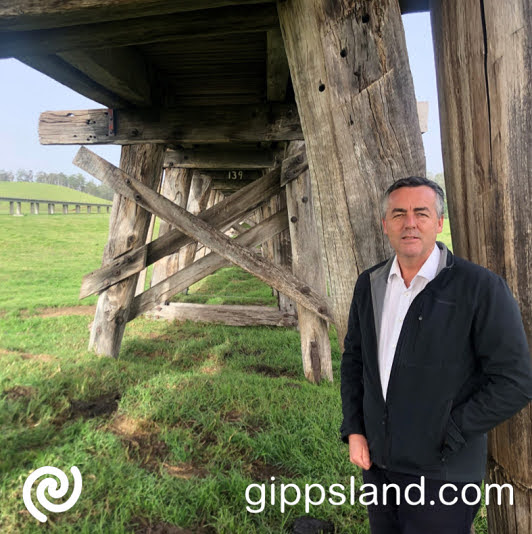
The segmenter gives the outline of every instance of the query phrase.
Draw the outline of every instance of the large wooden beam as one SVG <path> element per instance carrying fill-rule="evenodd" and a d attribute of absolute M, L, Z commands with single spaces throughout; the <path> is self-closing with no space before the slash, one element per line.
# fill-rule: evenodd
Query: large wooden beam
<path fill-rule="evenodd" d="M 274 3 L 247 6 L 227 7 L 183 13 L 104 22 L 97 22 L 69 27 L 29 31 L 8 31 L 0 32 L 0 58 L 27 56 L 34 54 L 53 54 L 80 49 L 84 50 L 130 46 L 163 41 L 171 41 L 194 38 L 199 40 L 214 36 L 248 32 L 265 31 L 277 27 L 278 21 Z"/>
<path fill-rule="evenodd" d="M 236 105 L 221 107 L 192 107 L 161 109 L 121 110 L 115 112 L 115 123 L 114 134 L 110 135 L 109 128 L 109 113 L 106 109 L 54 111 L 42 113 L 39 122 L 40 144 L 92 144 L 181 143 L 213 143 L 269 141 L 303 139 L 296 106 L 288 104 L 242 105 Z"/>
<path fill-rule="evenodd" d="M 138 272 L 146 266 L 151 264 L 193 241 L 178 229 L 174 229 L 156 240 L 147 245 L 110 260 L 108 264 L 84 277 L 80 293 L 80 299 L 101 291 Z M 280 180 L 281 172 L 280 165 L 255 182 L 243 188 L 205 212 L 201 213 L 199 217 L 222 230 L 243 218 L 246 214 L 250 213 L 273 195 L 280 191 Z M 300 166 L 306 164 L 306 159 L 301 155 L 284 165 L 284 174 L 290 174 L 290 164 Z"/>
<path fill-rule="evenodd" d="M 129 102 L 98 83 L 91 78 L 74 67 L 68 62 L 56 55 L 33 55 L 31 56 L 20 56 L 16 58 L 23 63 L 33 68 L 86 97 L 110 108 L 123 108 L 131 106 Z"/>
<path fill-rule="evenodd" d="M 166 151 L 164 165 L 166 167 L 173 167 L 190 168 L 206 170 L 210 169 L 227 170 L 257 169 L 274 167 L 275 161 L 275 154 L 273 150 L 269 149 L 261 149 L 254 147 L 238 147 L 219 145 L 201 147 L 191 148 L 178 148 Z"/>
<path fill-rule="evenodd" d="M 223 324 L 233 326 L 268 326 L 291 327 L 297 326 L 295 315 L 286 314 L 274 308 L 266 306 L 238 305 L 213 305 L 182 303 L 170 303 L 169 305 L 158 307 L 149 312 L 150 317 L 172 321 L 187 321 Z"/>
<path fill-rule="evenodd" d="M 289 229 L 291 241 L 292 271 L 296 276 L 318 290 L 323 295 L 327 294 L 325 270 L 323 264 L 317 225 L 314 216 L 314 212 L 310 178 L 308 169 L 297 178 L 286 185 L 286 198 L 289 221 Z M 318 383 L 323 379 L 333 382 L 331 349 L 327 322 L 305 308 L 298 305 L 297 310 L 304 374 L 309 381 Z M 302 143 L 291 143 L 288 148 L 288 154 L 294 154 Z"/>
<path fill-rule="evenodd" d="M 227 260 L 216 254 L 211 252 L 183 269 L 169 276 L 135 298 L 131 306 L 128 321 L 132 320 L 138 316 L 169 300 L 171 297 L 221 268 L 231 264 Z M 245 247 L 252 248 L 269 239 L 278 233 L 286 229 L 288 224 L 286 211 L 282 211 L 267 219 L 250 229 L 244 232 L 235 239 L 237 243 Z"/>
<path fill-rule="evenodd" d="M 346 334 L 349 308 L 356 278 L 362 270 L 382 260 L 392 251 L 382 233 L 380 217 L 381 195 L 393 181 L 407 175 L 425 175 L 425 161 L 401 17 L 397 0 L 381 0 L 377 2 L 355 2 L 348 10 L 345 3 L 322 0 L 292 0 L 288 2 L 278 2 L 278 11 L 309 161 L 316 214 L 325 245 L 331 295 L 334 302 L 338 336 L 341 344 Z"/>
<path fill-rule="evenodd" d="M 216 8 L 234 5 L 239 6 L 267 2 L 271 0 L 200 0 L 140 0 L 121 0 L 117 3 L 106 0 L 0 0 L 0 30 L 34 30 L 87 24 L 98 22 L 129 19 L 152 16 Z"/>
<path fill-rule="evenodd" d="M 502 3 L 497 0 L 450 0 L 433 2 L 431 8 L 441 122 L 444 167 L 454 251 L 459 255 L 489 268 L 506 279 L 519 304 L 529 344 L 532 348 L 532 221 L 531 217 L 532 191 L 531 157 L 532 135 L 532 72 L 530 63 L 532 11 L 528 0 L 516 0 L 510 3 Z M 488 507 L 488 530 L 495 534 L 529 534 L 532 530 L 532 404 L 489 433 L 487 482 L 512 485 L 515 502 L 512 507 L 505 497 L 500 505 L 493 503 Z"/>
<path fill-rule="evenodd" d="M 108 49 L 87 51 L 83 50 L 74 50 L 58 54 L 61 58 L 91 79 L 114 94 L 120 97 L 131 105 L 147 107 L 151 105 L 150 77 L 147 65 L 143 57 L 129 48 Z"/>
<path fill-rule="evenodd" d="M 129 308 L 133 299 L 138 277 L 135 275 L 111 287 L 99 296 L 90 338 L 89 347 L 98 354 L 117 357 L 129 314 Z M 109 229 L 109 239 L 104 254 L 104 264 L 113 258 L 130 250 L 145 244 L 151 215 L 149 211 L 140 208 L 133 199 L 115 193 Z M 136 145 L 123 147 L 120 164 L 125 174 L 137 177 L 132 179 L 146 187 L 152 187 L 157 189 L 161 176 L 164 147 L 159 145 Z"/>
<path fill-rule="evenodd" d="M 133 200 L 140 206 L 172 224 L 191 237 L 207 246 L 213 251 L 257 277 L 264 282 L 282 292 L 303 306 L 313 311 L 325 320 L 335 322 L 328 299 L 320 295 L 313 289 L 296 278 L 293 274 L 258 256 L 197 217 L 171 202 L 137 180 L 114 166 L 82 146 L 73 160 L 76 165 L 114 189 L 119 194 Z"/>

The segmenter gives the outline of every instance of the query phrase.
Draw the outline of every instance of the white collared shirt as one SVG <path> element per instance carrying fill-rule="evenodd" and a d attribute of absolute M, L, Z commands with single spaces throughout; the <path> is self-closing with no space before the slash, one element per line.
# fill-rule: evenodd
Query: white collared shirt
<path fill-rule="evenodd" d="M 435 244 L 434 249 L 413 279 L 408 289 L 404 283 L 396 255 L 393 261 L 388 278 L 384 301 L 378 347 L 378 359 L 380 376 L 383 395 L 385 399 L 396 347 L 405 316 L 413 300 L 425 287 L 436 276 L 441 254 L 439 247 Z"/>

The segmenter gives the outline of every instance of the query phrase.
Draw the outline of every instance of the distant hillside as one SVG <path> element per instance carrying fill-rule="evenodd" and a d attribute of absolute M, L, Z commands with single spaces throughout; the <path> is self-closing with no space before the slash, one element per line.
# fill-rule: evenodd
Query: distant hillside
<path fill-rule="evenodd" d="M 0 197 L 15 197 L 28 199 L 61 201 L 80 202 L 85 202 L 103 204 L 112 204 L 110 201 L 85 193 L 61 186 L 42 183 L 22 182 L 0 182 Z"/>

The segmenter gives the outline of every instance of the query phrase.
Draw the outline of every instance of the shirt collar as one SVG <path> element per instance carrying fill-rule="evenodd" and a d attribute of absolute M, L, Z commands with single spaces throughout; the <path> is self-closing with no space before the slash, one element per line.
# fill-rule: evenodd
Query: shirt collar
<path fill-rule="evenodd" d="M 434 248 L 429 256 L 413 279 L 414 280 L 418 277 L 422 277 L 429 281 L 433 280 L 437 273 L 441 253 L 439 248 L 435 243 Z M 402 280 L 402 276 L 396 255 L 395 254 L 389 273 L 388 282 L 394 274 Z"/>

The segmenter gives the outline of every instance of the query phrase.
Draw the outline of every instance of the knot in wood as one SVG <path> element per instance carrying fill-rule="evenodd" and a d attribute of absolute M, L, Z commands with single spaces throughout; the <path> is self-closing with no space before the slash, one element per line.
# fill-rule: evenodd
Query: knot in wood
<path fill-rule="evenodd" d="M 291 222 L 293 223 L 297 222 L 298 218 L 296 216 L 292 216 L 290 219 Z"/>
<path fill-rule="evenodd" d="M 136 201 L 140 201 L 141 200 L 141 196 L 139 194 L 135 194 L 134 197 L 134 198 Z"/>
<path fill-rule="evenodd" d="M 318 312 L 321 314 L 326 314 L 327 312 L 327 308 L 325 307 L 322 306 L 318 307 Z"/>
<path fill-rule="evenodd" d="M 131 185 L 131 181 L 128 177 L 125 181 L 125 182 L 127 185 Z"/>
<path fill-rule="evenodd" d="M 306 295 L 310 294 L 310 288 L 307 286 L 305 286 L 300 289 L 300 291 L 301 293 Z"/>
<path fill-rule="evenodd" d="M 303 203 L 307 203 L 308 202 L 308 198 L 307 196 L 303 196 L 301 200 Z"/>

